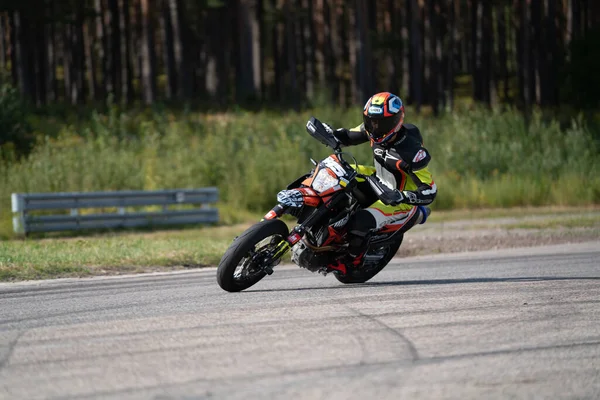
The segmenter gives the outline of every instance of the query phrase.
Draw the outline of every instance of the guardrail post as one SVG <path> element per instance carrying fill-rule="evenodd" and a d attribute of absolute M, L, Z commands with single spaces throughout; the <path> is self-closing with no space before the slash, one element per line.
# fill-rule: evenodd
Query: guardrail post
<path fill-rule="evenodd" d="M 13 229 L 15 233 L 20 234 L 26 234 L 26 228 L 24 206 L 24 200 L 22 195 L 16 193 L 12 193 L 11 198 L 13 217 Z"/>

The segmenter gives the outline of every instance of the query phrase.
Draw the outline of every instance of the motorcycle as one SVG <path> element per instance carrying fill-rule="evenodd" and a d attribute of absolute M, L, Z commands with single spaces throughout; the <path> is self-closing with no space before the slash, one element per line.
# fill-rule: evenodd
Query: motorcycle
<path fill-rule="evenodd" d="M 305 126 L 311 136 L 332 149 L 334 153 L 319 162 L 311 159 L 315 169 L 299 178 L 278 194 L 278 204 L 266 214 L 262 220 L 249 228 L 234 240 L 221 259 L 217 271 L 217 282 L 222 289 L 229 292 L 239 292 L 252 286 L 271 273 L 290 250 L 292 262 L 312 272 L 318 272 L 325 275 L 332 272 L 337 280 L 345 284 L 363 283 L 372 278 L 386 266 L 398 251 L 404 236 L 395 226 L 386 226 L 371 234 L 366 252 L 361 263 L 356 266 L 347 266 L 344 271 L 330 269 L 326 266 L 346 254 L 348 246 L 346 225 L 354 213 L 369 205 L 364 202 L 365 196 L 358 187 L 358 181 L 367 181 L 376 194 L 386 190 L 377 179 L 360 174 L 358 164 L 352 155 L 341 151 L 341 144 L 335 137 L 320 121 L 312 116 Z M 298 223 L 290 230 L 285 222 L 279 218 L 286 213 L 297 219 Z M 345 156 L 353 160 L 354 166 L 345 160 Z"/>

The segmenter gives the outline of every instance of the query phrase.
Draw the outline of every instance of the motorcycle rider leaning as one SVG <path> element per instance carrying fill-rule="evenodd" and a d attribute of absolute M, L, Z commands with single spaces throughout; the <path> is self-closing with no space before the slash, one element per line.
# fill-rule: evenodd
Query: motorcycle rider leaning
<path fill-rule="evenodd" d="M 403 123 L 405 114 L 403 103 L 399 97 L 389 92 L 382 92 L 374 95 L 368 100 L 364 107 L 362 124 L 352 129 L 341 128 L 334 130 L 325 124 L 326 129 L 330 130 L 343 146 L 350 146 L 370 142 L 373 153 L 375 167 L 359 166 L 358 172 L 373 180 L 378 189 L 374 191 L 368 182 L 359 183 L 360 191 L 365 194 L 362 204 L 365 208 L 358 211 L 348 223 L 349 246 L 347 255 L 327 267 L 331 269 L 346 272 L 346 265 L 358 266 L 362 263 L 371 233 L 389 224 L 403 233 L 419 223 L 424 224 L 431 210 L 424 206 L 432 203 L 437 193 L 437 188 L 427 167 L 431 158 L 429 152 L 425 149 L 420 131 L 415 125 Z"/>

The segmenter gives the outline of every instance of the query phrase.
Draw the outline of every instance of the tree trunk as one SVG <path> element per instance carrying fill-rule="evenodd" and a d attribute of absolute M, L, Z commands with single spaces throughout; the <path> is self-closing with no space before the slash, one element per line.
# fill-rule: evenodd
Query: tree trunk
<path fill-rule="evenodd" d="M 228 78 L 228 64 L 225 60 L 225 55 L 229 53 L 228 44 L 228 31 L 221 28 L 228 23 L 228 10 L 226 6 L 209 9 L 207 19 L 207 37 L 211 38 L 208 43 L 208 51 L 206 65 L 206 78 L 205 87 L 210 98 L 218 103 L 222 104 L 226 103 L 227 84 Z"/>
<path fill-rule="evenodd" d="M 423 86 L 422 49 L 421 18 L 422 12 L 417 0 L 409 0 L 408 14 L 410 17 L 409 27 L 410 25 L 410 60 L 411 74 L 410 97 L 415 106 L 416 112 L 419 113 L 423 102 L 423 95 L 422 84 Z"/>
<path fill-rule="evenodd" d="M 293 8 L 292 7 L 291 0 L 285 0 L 284 5 L 285 25 L 286 47 L 289 83 L 290 95 L 292 104 L 295 108 L 299 108 L 299 95 L 297 73 L 297 66 L 294 42 L 295 41 L 294 34 L 295 21 Z"/>
<path fill-rule="evenodd" d="M 85 84 L 85 53 L 83 28 L 84 22 L 84 3 L 79 1 L 75 11 L 75 22 L 71 27 L 72 45 L 71 50 L 73 55 L 72 60 L 73 64 L 72 73 L 72 80 L 74 84 L 71 100 L 72 104 L 84 104 L 86 95 Z"/>
<path fill-rule="evenodd" d="M 170 19 L 170 25 L 172 29 L 172 35 L 175 69 L 175 74 L 177 78 L 177 88 L 175 92 L 177 98 L 182 100 L 184 91 L 184 85 L 190 82 L 186 82 L 186 78 L 184 72 L 184 54 L 180 13 L 179 4 L 177 0 L 168 0 L 169 13 Z"/>
<path fill-rule="evenodd" d="M 84 23 L 83 30 L 83 39 L 85 51 L 85 68 L 88 74 L 86 74 L 88 83 L 87 86 L 90 98 L 95 99 L 97 95 L 97 89 L 98 83 L 96 77 L 96 62 L 92 44 L 92 39 L 90 33 L 90 28 L 88 23 Z"/>
<path fill-rule="evenodd" d="M 558 55 L 558 42 L 559 40 L 556 23 L 557 17 L 556 0 L 545 0 L 546 10 L 545 28 L 546 32 L 546 39 L 544 40 L 546 49 L 545 59 L 543 63 L 546 70 L 545 77 L 547 78 L 543 84 L 545 88 L 545 95 L 544 100 L 547 105 L 558 105 L 558 92 L 556 83 L 558 79 L 558 69 L 562 66 L 563 60 Z"/>
<path fill-rule="evenodd" d="M 531 107 L 531 103 L 532 99 L 530 90 L 532 78 L 531 73 L 531 59 L 530 28 L 530 10 L 528 0 L 518 0 L 519 2 L 520 23 L 518 39 L 518 45 L 520 56 L 520 64 L 519 68 L 520 74 L 520 92 L 525 112 L 528 113 Z"/>
<path fill-rule="evenodd" d="M 113 93 L 115 101 L 119 102 L 122 98 L 121 71 L 121 50 L 120 46 L 121 42 L 120 35 L 121 35 L 120 28 L 119 5 L 118 0 L 107 0 L 107 4 L 108 6 L 105 11 L 105 27 L 109 33 L 108 38 L 108 50 L 105 56 L 106 56 L 107 69 L 110 77 L 110 83 L 108 87 L 108 92 Z"/>
<path fill-rule="evenodd" d="M 401 27 L 402 55 L 402 90 L 409 99 L 412 95 L 410 90 L 412 85 L 410 80 L 411 72 L 411 65 L 412 47 L 411 49 L 412 42 L 409 42 L 409 9 L 406 7 L 398 7 L 400 15 L 399 14 L 399 19 Z M 394 0 L 390 0 L 395 4 L 397 4 Z"/>
<path fill-rule="evenodd" d="M 475 100 L 483 103 L 489 106 L 492 104 L 492 95 L 495 91 L 494 86 L 494 80 L 492 70 L 492 55 L 493 41 L 491 11 L 491 5 L 489 1 L 479 0 L 474 0 L 472 12 L 472 19 L 473 29 L 472 33 L 473 51 L 473 96 Z"/>
<path fill-rule="evenodd" d="M 53 102 L 57 100 L 56 68 L 56 63 L 55 24 L 55 15 L 54 2 L 51 0 L 46 0 L 46 18 L 48 22 L 45 26 L 44 35 L 45 33 L 45 44 L 46 48 L 45 55 L 45 61 L 46 78 L 45 82 L 46 86 L 45 89 L 47 102 Z"/>
<path fill-rule="evenodd" d="M 339 0 L 328 0 L 327 7 L 327 11 L 329 23 L 325 25 L 328 27 L 329 34 L 328 49 L 327 53 L 330 57 L 327 63 L 327 77 L 331 90 L 333 101 L 341 105 L 345 105 L 345 95 L 341 81 L 343 56 L 342 41 L 340 35 L 340 15 L 342 11 Z"/>
<path fill-rule="evenodd" d="M 471 63 L 472 87 L 472 96 L 475 101 L 482 101 L 482 86 L 481 67 L 482 55 L 481 55 L 483 43 L 482 42 L 482 27 L 481 27 L 483 8 L 481 2 L 486 0 L 472 0 L 471 5 Z"/>
<path fill-rule="evenodd" d="M 127 104 L 132 104 L 134 97 L 133 88 L 132 55 L 131 43 L 132 39 L 130 12 L 130 0 L 119 0 L 119 6 L 121 10 L 120 17 L 120 23 L 121 41 L 120 45 L 121 51 L 121 77 L 123 98 Z"/>
<path fill-rule="evenodd" d="M 458 17 L 460 14 L 460 0 L 449 0 L 448 8 L 449 18 L 448 17 L 449 25 L 449 36 L 448 47 L 445 53 L 447 58 L 446 63 L 446 85 L 445 83 L 446 108 L 448 111 L 452 111 L 454 107 L 454 93 L 455 67 L 460 57 L 460 49 L 457 48 L 457 43 L 460 43 L 460 36 L 458 28 Z"/>
<path fill-rule="evenodd" d="M 31 32 L 28 33 L 32 39 L 29 49 L 31 56 L 32 65 L 31 66 L 33 75 L 32 78 L 33 82 L 34 100 L 35 105 L 39 107 L 47 103 L 46 92 L 46 52 L 47 48 L 46 46 L 44 9 L 42 8 L 42 14 L 32 13 L 31 28 Z"/>
<path fill-rule="evenodd" d="M 298 84 L 299 89 L 298 92 L 298 96 L 299 100 L 304 100 L 306 97 L 307 84 L 305 67 L 306 65 L 304 48 L 305 46 L 305 40 L 303 34 L 303 25 L 302 10 L 292 12 L 297 16 L 293 28 L 293 35 L 295 39 L 293 42 L 293 49 L 296 59 L 296 65 Z M 300 1 L 294 1 L 295 5 L 292 7 L 301 7 Z"/>
<path fill-rule="evenodd" d="M 73 61 L 72 45 L 71 40 L 71 24 L 65 22 L 59 35 L 59 40 L 61 44 L 61 53 L 62 57 L 58 57 L 62 63 L 63 74 L 64 101 L 72 104 L 73 82 L 73 73 L 72 69 L 74 68 Z"/>
<path fill-rule="evenodd" d="M 542 13 L 541 0 L 531 1 L 531 26 L 533 31 L 532 42 L 532 46 L 533 56 L 532 60 L 533 78 L 533 98 L 538 105 L 542 105 L 544 96 L 542 84 L 545 80 L 544 71 L 544 67 L 542 63 L 545 51 L 545 43 L 542 42 L 542 34 L 541 29 Z"/>
<path fill-rule="evenodd" d="M 175 41 L 173 37 L 173 31 L 170 7 L 168 0 L 162 0 L 162 11 L 160 21 L 161 35 L 163 42 L 163 57 L 166 73 L 166 98 L 171 99 L 177 96 L 177 71 L 175 59 Z"/>
<path fill-rule="evenodd" d="M 310 20 L 313 11 L 312 2 L 309 0 L 303 0 L 302 4 L 306 16 L 302 18 L 301 22 L 302 48 L 301 48 L 304 60 L 304 67 L 305 97 L 312 100 L 314 96 L 314 73 L 315 69 L 314 62 L 314 47 L 313 49 L 314 38 Z"/>
<path fill-rule="evenodd" d="M 452 34 L 448 32 L 444 32 L 443 20 L 441 15 L 442 11 L 442 6 L 441 2 L 446 0 L 436 0 L 432 23 L 432 33 L 433 35 L 435 56 L 434 63 L 432 70 L 433 74 L 434 90 L 434 97 L 433 101 L 434 111 L 437 115 L 445 107 L 446 103 L 444 88 L 444 84 L 445 76 L 443 66 L 444 53 L 447 55 L 447 51 L 443 52 L 443 38 L 446 37 L 446 41 Z"/>
<path fill-rule="evenodd" d="M 0 70 L 2 71 L 6 70 L 7 66 L 7 49 L 6 38 L 8 29 L 5 23 L 5 17 L 3 13 L 0 13 Z"/>
<path fill-rule="evenodd" d="M 325 88 L 326 77 L 325 58 L 324 54 L 326 33 L 327 27 L 325 21 L 325 17 L 324 0 L 317 0 L 313 2 L 309 1 L 310 5 L 314 3 L 314 12 L 310 15 L 313 16 L 315 45 L 314 48 L 314 61 L 316 73 L 316 79 L 319 85 L 319 90 L 324 90 Z"/>
<path fill-rule="evenodd" d="M 30 43 L 29 38 L 30 30 L 26 13 L 17 10 L 12 12 L 11 27 L 11 34 L 13 54 L 12 62 L 14 74 L 13 77 L 16 78 L 16 83 L 23 96 L 34 102 L 34 97 L 32 77 L 30 65 L 31 61 L 30 56 Z"/>
<path fill-rule="evenodd" d="M 285 86 L 284 77 L 284 72 L 283 49 L 284 45 L 283 38 L 284 25 L 280 18 L 279 20 L 273 22 L 271 35 L 273 39 L 272 42 L 272 49 L 274 69 L 275 97 L 278 101 L 282 101 Z M 283 4 L 283 0 L 272 0 L 271 7 L 274 11 L 280 9 Z"/>
<path fill-rule="evenodd" d="M 423 12 L 422 16 L 423 20 L 423 60 L 424 86 L 424 93 L 423 100 L 424 104 L 433 105 L 435 96 L 434 89 L 436 85 L 434 83 L 435 76 L 432 70 L 434 67 L 434 53 L 433 48 L 435 40 L 435 34 L 432 34 L 432 16 L 434 12 L 435 0 L 427 0 L 423 5 Z M 434 113 L 437 113 L 437 109 L 434 107 Z"/>
<path fill-rule="evenodd" d="M 356 36 L 356 50 L 358 83 L 356 93 L 355 103 L 364 103 L 372 95 L 374 90 L 373 77 L 371 46 L 369 36 L 370 29 L 367 16 L 368 16 L 366 1 L 356 0 L 355 8 L 356 22 L 355 34 Z"/>
<path fill-rule="evenodd" d="M 263 99 L 267 99 L 267 69 L 265 61 L 268 52 L 266 42 L 268 37 L 267 24 L 265 20 L 265 1 L 259 1 L 257 5 L 257 20 L 259 32 L 258 62 L 259 64 L 258 70 L 260 75 L 259 80 L 260 84 L 259 97 Z M 309 25 L 306 29 L 310 29 Z M 307 57 L 311 56 L 307 53 Z"/>
<path fill-rule="evenodd" d="M 509 100 L 509 82 L 508 65 L 507 67 L 508 59 L 507 49 L 506 45 L 508 39 L 507 35 L 506 12 L 506 5 L 501 3 L 497 8 L 498 34 L 498 66 L 499 77 L 502 81 L 503 89 L 503 100 L 507 103 Z"/>
<path fill-rule="evenodd" d="M 155 62 L 154 41 L 153 37 L 154 33 L 151 15 L 150 0 L 141 0 L 140 3 L 141 11 L 142 33 L 142 97 L 145 104 L 149 104 L 153 103 L 156 97 L 156 71 Z"/>
<path fill-rule="evenodd" d="M 349 60 L 349 73 L 343 74 L 343 84 L 345 87 L 345 93 L 342 97 L 345 99 L 344 106 L 358 102 L 358 92 L 356 83 L 358 82 L 359 78 L 357 74 L 358 70 L 357 65 L 357 57 L 358 41 L 356 27 L 356 15 L 353 2 L 341 5 L 345 8 L 342 14 L 343 23 L 342 24 L 342 43 L 348 44 L 344 48 L 343 60 Z"/>
<path fill-rule="evenodd" d="M 258 24 L 256 18 L 256 0 L 239 0 L 237 17 L 238 23 L 238 59 L 236 77 L 237 75 L 237 99 L 243 101 L 252 101 L 258 98 L 258 94 L 260 89 L 260 64 L 258 59 L 260 42 Z M 286 35 L 288 39 L 287 45 L 289 54 L 294 54 L 293 41 L 289 40 L 291 34 L 293 38 L 293 29 L 290 25 L 289 20 L 286 20 Z M 295 69 L 295 58 L 293 65 Z M 285 6 L 288 7 L 287 1 Z"/>
<path fill-rule="evenodd" d="M 103 100 L 106 96 L 109 80 L 108 76 L 107 51 L 108 46 L 105 26 L 104 25 L 104 9 L 102 0 L 95 0 L 94 5 L 94 10 L 96 18 L 95 24 L 96 30 L 96 42 L 95 46 L 101 68 L 101 83 L 98 84 L 96 91 L 96 100 Z"/>
<path fill-rule="evenodd" d="M 482 35 L 484 45 L 482 51 L 483 62 L 482 63 L 483 68 L 482 72 L 483 94 L 483 100 L 486 105 L 491 106 L 495 106 L 497 102 L 497 96 L 494 61 L 494 39 L 493 30 L 492 7 L 492 2 L 486 0 L 483 4 L 482 25 L 483 30 Z"/>

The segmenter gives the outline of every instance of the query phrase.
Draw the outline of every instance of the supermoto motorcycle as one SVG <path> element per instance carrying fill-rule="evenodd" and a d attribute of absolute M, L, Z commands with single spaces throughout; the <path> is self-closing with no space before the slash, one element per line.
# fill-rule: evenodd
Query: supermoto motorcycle
<path fill-rule="evenodd" d="M 319 162 L 311 160 L 315 167 L 311 172 L 297 179 L 278 195 L 278 204 L 264 216 L 262 221 L 252 226 L 235 239 L 223 256 L 217 268 L 217 281 L 221 288 L 230 292 L 242 291 L 255 284 L 267 275 L 271 275 L 275 266 L 279 264 L 287 252 L 291 251 L 291 260 L 299 266 L 313 272 L 327 273 L 332 272 L 337 280 L 343 283 L 363 283 L 372 278 L 386 266 L 398 250 L 402 242 L 403 234 L 392 226 L 384 227 L 370 235 L 369 244 L 361 264 L 355 267 L 348 265 L 345 272 L 337 270 L 332 271 L 326 266 L 344 255 L 348 248 L 346 226 L 352 215 L 360 209 L 369 205 L 364 203 L 365 196 L 358 187 L 358 180 L 367 181 L 376 194 L 384 190 L 378 180 L 359 174 L 356 160 L 349 154 L 341 151 L 341 145 L 329 129 L 313 117 L 307 123 L 306 127 L 311 136 L 334 150 L 333 154 Z M 286 213 L 296 218 L 298 222 L 290 231 L 286 223 L 279 218 Z M 355 167 L 345 160 L 344 156 L 352 159 Z"/>

